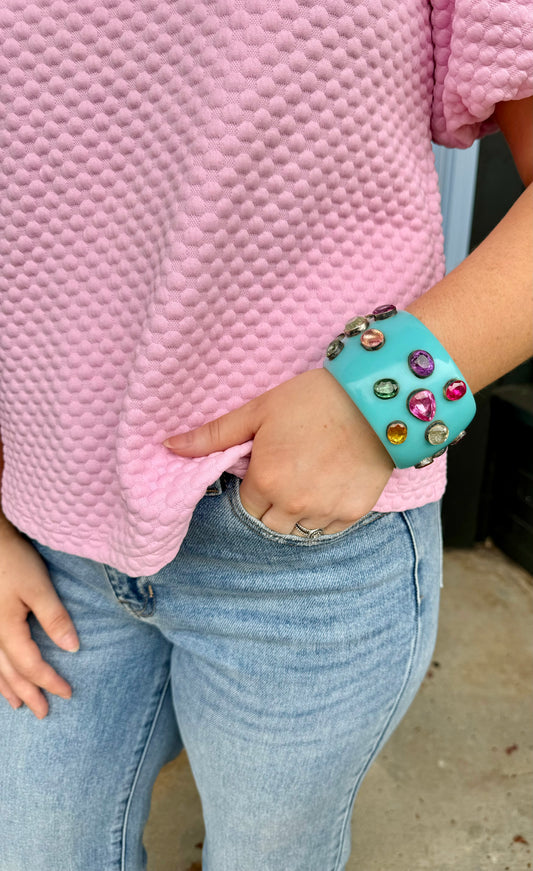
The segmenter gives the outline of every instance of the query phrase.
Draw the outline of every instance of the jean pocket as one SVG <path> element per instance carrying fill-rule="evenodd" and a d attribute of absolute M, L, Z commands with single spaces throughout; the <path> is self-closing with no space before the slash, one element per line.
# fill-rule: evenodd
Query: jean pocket
<path fill-rule="evenodd" d="M 331 544 L 344 538 L 384 516 L 381 512 L 370 511 L 345 529 L 335 533 L 325 534 L 311 538 L 296 534 L 284 534 L 270 529 L 257 518 L 249 514 L 243 506 L 240 495 L 240 489 L 241 479 L 235 477 L 227 492 L 233 513 L 250 531 L 264 538 L 274 542 L 303 547 L 319 547 Z"/>

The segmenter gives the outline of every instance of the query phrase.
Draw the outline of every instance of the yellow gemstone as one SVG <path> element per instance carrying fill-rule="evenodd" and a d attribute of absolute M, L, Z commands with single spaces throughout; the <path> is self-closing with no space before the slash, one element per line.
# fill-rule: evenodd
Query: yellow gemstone
<path fill-rule="evenodd" d="M 389 441 L 394 445 L 402 444 L 407 439 L 407 426 L 401 421 L 392 421 L 387 427 L 386 435 Z"/>

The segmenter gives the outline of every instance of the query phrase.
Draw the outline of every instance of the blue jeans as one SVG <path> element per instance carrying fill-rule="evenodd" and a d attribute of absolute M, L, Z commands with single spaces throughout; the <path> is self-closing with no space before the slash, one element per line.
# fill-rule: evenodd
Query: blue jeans
<path fill-rule="evenodd" d="M 30 616 L 31 631 L 45 658 L 74 687 L 71 701 L 48 695 L 49 715 L 39 722 L 28 709 L 0 705 L 0 869 L 6 871 L 139 871 L 147 866 L 142 835 L 149 811 L 152 786 L 161 767 L 185 747 L 202 803 L 206 834 L 202 858 L 204 871 L 343 871 L 350 852 L 350 824 L 355 796 L 367 770 L 407 710 L 428 668 L 436 640 L 442 559 L 440 501 L 399 513 L 369 514 L 344 531 L 312 540 L 274 533 L 244 511 L 239 496 L 240 479 L 225 473 L 198 503 L 187 535 L 175 559 L 153 576 L 132 578 L 105 564 L 57 551 L 29 539 L 44 559 L 54 584 L 77 627 L 82 648 L 75 655 L 59 650 Z"/>

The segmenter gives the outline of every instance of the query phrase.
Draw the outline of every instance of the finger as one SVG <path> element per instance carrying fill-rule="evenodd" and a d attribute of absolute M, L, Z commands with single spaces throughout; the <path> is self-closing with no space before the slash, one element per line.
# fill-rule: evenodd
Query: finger
<path fill-rule="evenodd" d="M 251 477 L 247 474 L 241 482 L 239 486 L 239 495 L 241 503 L 245 511 L 258 519 L 262 519 L 262 516 L 270 509 L 272 504 L 270 499 L 260 493 L 255 486 Z"/>
<path fill-rule="evenodd" d="M 214 452 L 224 450 L 234 445 L 241 444 L 253 438 L 259 425 L 256 415 L 256 403 L 252 400 L 244 405 L 201 426 L 186 433 L 170 437 L 163 444 L 181 456 L 194 457 L 205 456 Z"/>
<path fill-rule="evenodd" d="M 22 700 L 17 696 L 8 683 L 0 673 L 0 693 L 9 703 L 13 709 L 17 709 L 22 704 Z"/>
<path fill-rule="evenodd" d="M 283 534 L 298 534 L 298 530 L 295 530 L 295 525 L 300 519 L 299 514 L 289 514 L 274 505 L 263 514 L 260 519 L 263 524 L 273 531 Z"/>
<path fill-rule="evenodd" d="M 3 639 L 3 651 L 12 669 L 19 675 L 30 683 L 47 690 L 51 693 L 66 698 L 70 698 L 72 691 L 70 686 L 42 657 L 39 647 L 32 639 L 29 624 L 25 621 L 12 629 L 9 638 Z M 4 667 L 3 672 L 13 686 L 10 678 Z"/>
<path fill-rule="evenodd" d="M 4 653 L 0 650 L 0 666 L 3 677 L 10 687 L 21 700 L 34 714 L 38 719 L 42 719 L 48 713 L 48 704 L 46 699 L 39 688 L 19 674 L 15 670 Z"/>
<path fill-rule="evenodd" d="M 79 639 L 73 622 L 58 596 L 51 582 L 46 585 L 42 585 L 27 598 L 26 603 L 46 633 L 57 646 L 69 652 L 76 652 L 79 648 Z"/>
<path fill-rule="evenodd" d="M 339 532 L 343 531 L 348 528 L 355 524 L 356 519 L 347 522 L 343 521 L 336 521 L 322 527 L 324 534 L 329 535 Z M 307 524 L 302 522 L 305 527 Z"/>

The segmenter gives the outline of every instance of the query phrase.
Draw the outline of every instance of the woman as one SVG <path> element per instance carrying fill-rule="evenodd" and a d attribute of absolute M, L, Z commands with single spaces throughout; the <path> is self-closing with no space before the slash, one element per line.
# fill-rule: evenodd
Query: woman
<path fill-rule="evenodd" d="M 473 393 L 525 360 L 531 351 L 530 234 L 531 174 L 531 10 L 527 3 L 475 0 L 328 2 L 125 2 L 1 0 L 2 166 L 1 396 L 2 461 L 0 691 L 11 705 L 1 708 L 0 865 L 3 871 L 146 867 L 142 836 L 156 773 L 185 746 L 201 797 L 205 823 L 203 871 L 341 871 L 349 857 L 352 804 L 364 774 L 408 708 L 424 676 L 435 643 L 441 570 L 440 500 L 445 486 L 446 455 L 404 469 L 338 379 L 323 365 L 326 349 L 350 319 L 390 303 L 413 314 L 444 347 Z M 445 278 L 439 199 L 430 139 L 461 148 L 500 125 L 527 189 L 489 238 Z"/>

